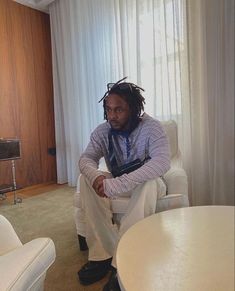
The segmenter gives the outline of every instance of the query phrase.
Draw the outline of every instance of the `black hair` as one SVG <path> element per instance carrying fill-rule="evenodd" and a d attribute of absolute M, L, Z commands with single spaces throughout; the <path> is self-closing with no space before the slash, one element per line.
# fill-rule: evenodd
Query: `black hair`
<path fill-rule="evenodd" d="M 126 101 L 130 108 L 131 112 L 131 116 L 132 122 L 134 122 L 138 120 L 141 114 L 141 111 L 144 111 L 145 98 L 142 96 L 141 91 L 145 91 L 142 88 L 132 83 L 125 82 L 121 82 L 127 78 L 128 77 L 125 77 L 117 82 L 113 84 L 114 83 L 108 83 L 107 86 L 108 89 L 102 98 L 99 102 L 103 101 L 104 115 L 104 119 L 108 120 L 107 119 L 106 108 L 106 97 L 111 94 L 116 94 L 120 96 L 124 101 Z"/>

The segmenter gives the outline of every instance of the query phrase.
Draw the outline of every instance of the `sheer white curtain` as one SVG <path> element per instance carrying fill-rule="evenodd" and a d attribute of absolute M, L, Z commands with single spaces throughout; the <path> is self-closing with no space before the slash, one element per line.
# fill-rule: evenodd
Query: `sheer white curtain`
<path fill-rule="evenodd" d="M 163 0 L 153 1 L 148 0 L 142 1 L 130 0 L 126 1 L 108 0 L 76 0 L 64 1 L 56 0 L 50 6 L 54 75 L 56 132 L 57 148 L 57 167 L 58 179 L 60 183 L 68 181 L 70 185 L 75 185 L 78 172 L 77 163 L 80 155 L 87 143 L 92 129 L 102 120 L 103 114 L 102 105 L 97 103 L 106 90 L 106 83 L 114 82 L 128 75 L 128 81 L 134 82 L 146 89 L 145 95 L 146 99 L 146 112 L 160 119 L 166 119 L 173 118 L 180 122 L 182 121 L 182 96 L 181 59 L 185 53 L 184 41 L 185 29 L 184 0 Z"/>
<path fill-rule="evenodd" d="M 189 121 L 190 125 L 191 153 L 188 157 L 187 161 L 188 165 L 187 168 L 190 169 L 192 201 L 194 205 L 205 204 L 225 204 L 234 205 L 234 0 L 188 0 L 188 27 L 190 87 L 189 104 L 190 102 L 190 115 Z"/>
<path fill-rule="evenodd" d="M 159 119 L 175 119 L 179 126 L 179 136 L 185 167 L 189 176 L 191 200 L 193 204 L 231 204 L 234 191 L 232 187 L 234 170 L 233 166 L 234 158 L 231 148 L 233 144 L 233 95 L 232 69 L 230 60 L 234 57 L 231 38 L 234 24 L 232 0 L 118 0 L 56 0 L 50 6 L 53 53 L 55 100 L 58 181 L 75 185 L 78 173 L 77 162 L 88 141 L 91 130 L 102 121 L 103 113 L 102 105 L 97 103 L 105 91 L 105 84 L 128 76 L 128 80 L 137 83 L 145 89 L 146 111 Z"/>
<path fill-rule="evenodd" d="M 72 186 L 75 186 L 78 174 L 78 159 L 88 142 L 91 131 L 96 125 L 102 121 L 103 112 L 102 105 L 98 105 L 98 101 L 102 96 L 106 90 L 105 85 L 107 82 L 114 81 L 123 74 L 119 72 L 120 63 L 116 56 L 117 50 L 112 44 L 110 36 L 114 34 L 111 24 L 113 21 L 112 12 L 113 6 L 112 1 L 82 1 L 72 0 L 70 1 L 55 1 L 49 6 L 51 23 L 53 65 L 54 87 L 55 116 L 56 136 L 57 162 L 57 169 L 58 183 L 63 183 L 67 182 Z"/>

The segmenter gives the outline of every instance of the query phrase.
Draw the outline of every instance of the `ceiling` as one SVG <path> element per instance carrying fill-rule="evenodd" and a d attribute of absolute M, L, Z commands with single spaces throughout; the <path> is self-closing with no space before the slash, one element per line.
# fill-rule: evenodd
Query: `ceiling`
<path fill-rule="evenodd" d="M 12 0 L 14 1 L 29 7 L 49 13 L 48 5 L 54 1 L 55 0 Z"/>

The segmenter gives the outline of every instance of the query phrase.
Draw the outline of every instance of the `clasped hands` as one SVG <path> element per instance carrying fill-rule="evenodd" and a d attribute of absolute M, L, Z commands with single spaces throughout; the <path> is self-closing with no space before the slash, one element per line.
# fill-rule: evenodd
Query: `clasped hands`
<path fill-rule="evenodd" d="M 97 177 L 93 183 L 92 188 L 93 186 L 93 188 L 97 194 L 98 196 L 103 197 L 107 197 L 107 196 L 104 192 L 104 187 L 103 183 L 104 179 L 105 179 L 107 178 L 103 175 L 101 175 Z"/>

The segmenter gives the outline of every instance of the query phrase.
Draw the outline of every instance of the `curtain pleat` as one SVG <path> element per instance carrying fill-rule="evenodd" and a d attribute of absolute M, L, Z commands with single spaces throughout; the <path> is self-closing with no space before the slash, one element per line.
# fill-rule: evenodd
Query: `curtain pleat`
<path fill-rule="evenodd" d="M 234 204 L 234 154 L 232 150 L 234 134 L 234 81 L 234 68 L 230 65 L 234 63 L 234 5 L 233 0 L 122 0 L 56 0 L 50 6 L 53 59 L 55 109 L 57 155 L 57 171 L 59 183 L 68 182 L 71 186 L 75 185 L 79 174 L 78 161 L 88 142 L 91 131 L 103 120 L 103 107 L 98 102 L 106 90 L 106 84 L 128 76 L 128 81 L 136 83 L 145 89 L 145 111 L 160 120 L 174 119 L 178 125 L 179 142 L 185 168 L 188 174 L 190 199 L 193 205 L 212 204 Z"/>

